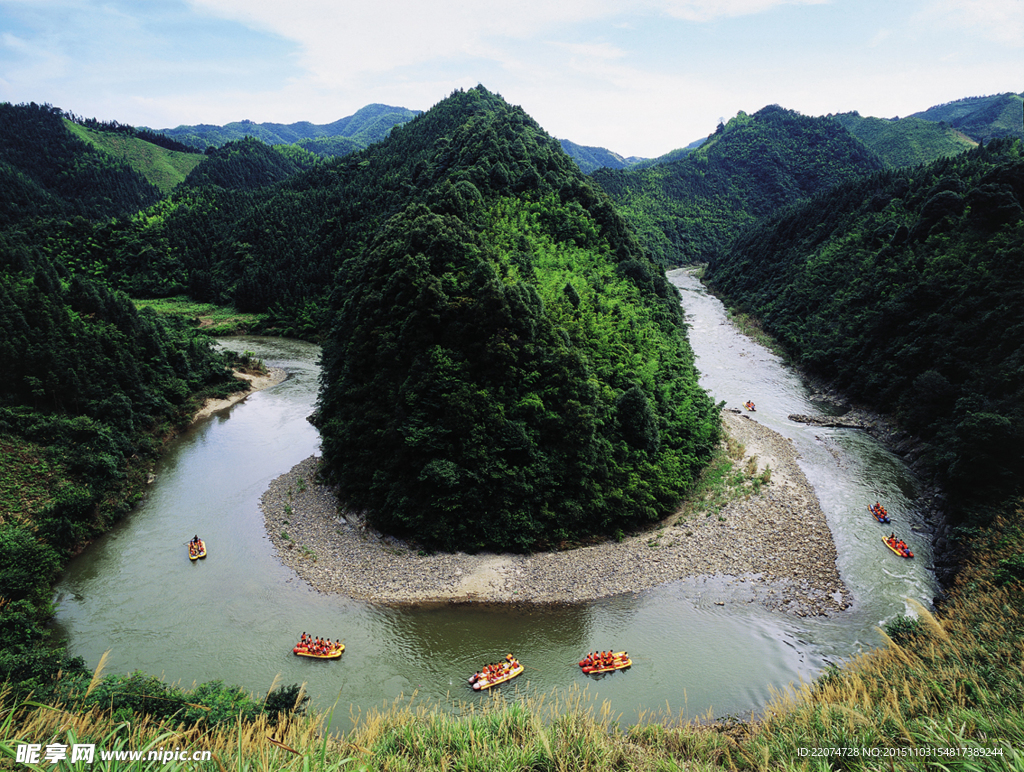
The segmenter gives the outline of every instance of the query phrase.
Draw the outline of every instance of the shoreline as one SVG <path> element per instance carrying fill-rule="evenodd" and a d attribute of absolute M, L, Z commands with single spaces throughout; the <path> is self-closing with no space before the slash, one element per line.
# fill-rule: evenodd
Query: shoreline
<path fill-rule="evenodd" d="M 250 386 L 248 390 L 236 392 L 225 398 L 207 398 L 203 405 L 191 419 L 190 424 L 194 423 L 243 400 L 252 394 L 283 382 L 287 377 L 287 372 L 280 368 L 270 367 L 264 375 L 246 373 L 235 371 L 235 377 L 249 382 Z"/>
<path fill-rule="evenodd" d="M 853 600 L 838 573 L 834 542 L 816 496 L 796 462 L 797 454 L 791 442 L 746 416 L 723 410 L 722 419 L 727 433 L 746 447 L 740 466 L 756 456 L 758 474 L 769 465 L 772 479 L 758 493 L 732 501 L 716 514 L 700 512 L 684 519 L 678 512 L 650 529 L 622 540 L 557 552 L 514 554 L 422 553 L 401 540 L 379 534 L 354 515 L 339 513 L 334 492 L 314 481 L 320 458 L 312 455 L 272 482 L 260 500 L 267 532 L 280 560 L 317 591 L 387 604 L 476 603 L 554 605 L 579 603 L 622 594 L 637 593 L 681 579 L 723 580 L 739 589 L 726 595 L 731 602 L 759 602 L 769 609 L 799 616 L 831 615 L 848 608 Z"/>

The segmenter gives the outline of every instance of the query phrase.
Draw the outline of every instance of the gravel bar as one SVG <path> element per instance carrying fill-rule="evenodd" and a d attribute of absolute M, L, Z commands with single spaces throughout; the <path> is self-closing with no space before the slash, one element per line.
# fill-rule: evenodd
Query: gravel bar
<path fill-rule="evenodd" d="M 721 415 L 727 432 L 745 446 L 746 457 L 756 456 L 759 471 L 770 465 L 771 481 L 756 494 L 732 502 L 715 514 L 700 513 L 684 519 L 674 515 L 648 531 L 622 540 L 562 551 L 527 554 L 459 553 L 425 554 L 405 542 L 375 532 L 358 516 L 341 512 L 332 489 L 314 483 L 320 458 L 312 455 L 272 482 L 260 502 L 269 536 L 282 562 L 318 591 L 389 604 L 460 603 L 568 604 L 645 590 L 680 579 L 722 579 L 738 588 L 727 598 L 732 602 L 758 601 L 770 609 L 800 616 L 831 615 L 849 607 L 851 598 L 837 571 L 834 541 L 815 494 L 798 465 L 792 442 L 746 416 L 726 411 Z"/>

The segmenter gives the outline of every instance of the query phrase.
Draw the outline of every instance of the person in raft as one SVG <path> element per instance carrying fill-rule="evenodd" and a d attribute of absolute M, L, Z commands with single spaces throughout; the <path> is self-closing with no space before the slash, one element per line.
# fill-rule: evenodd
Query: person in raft
<path fill-rule="evenodd" d="M 613 665 L 628 658 L 628 654 L 624 652 L 620 655 L 610 650 L 609 651 L 593 652 L 589 653 L 584 659 L 579 662 L 580 667 L 588 667 L 599 668 L 608 667 Z"/>
<path fill-rule="evenodd" d="M 478 672 L 473 674 L 470 678 L 470 684 L 480 680 L 490 680 L 504 676 L 519 665 L 518 660 L 511 654 L 507 654 L 504 662 L 484 665 Z"/>

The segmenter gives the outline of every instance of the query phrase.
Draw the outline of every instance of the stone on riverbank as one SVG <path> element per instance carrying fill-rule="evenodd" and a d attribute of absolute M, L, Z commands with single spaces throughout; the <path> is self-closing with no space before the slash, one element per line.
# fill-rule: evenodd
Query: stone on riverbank
<path fill-rule="evenodd" d="M 747 457 L 757 456 L 759 471 L 770 465 L 771 481 L 760 493 L 731 503 L 715 515 L 701 514 L 684 519 L 674 515 L 648 532 L 622 540 L 565 551 L 517 555 L 423 554 L 399 540 L 376 533 L 357 516 L 339 513 L 333 491 L 314 483 L 318 459 L 312 456 L 272 482 L 261 501 L 268 532 L 282 560 L 317 590 L 386 603 L 452 602 L 575 603 L 618 594 L 643 591 L 664 583 L 692 577 L 741 577 L 768 608 L 801 616 L 830 614 L 848 607 L 851 598 L 837 571 L 834 542 L 816 497 L 796 462 L 797 454 L 791 442 L 745 416 L 722 413 L 728 433 L 745 445 Z"/>

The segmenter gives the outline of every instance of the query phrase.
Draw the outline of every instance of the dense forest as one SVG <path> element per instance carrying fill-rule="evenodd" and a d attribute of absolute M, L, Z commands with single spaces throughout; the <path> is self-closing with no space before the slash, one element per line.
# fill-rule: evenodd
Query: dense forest
<path fill-rule="evenodd" d="M 961 498 L 1011 490 L 1024 470 L 1024 411 L 1024 330 L 1021 303 L 1024 293 L 1024 163 L 1020 141 L 1007 139 L 925 166 L 884 172 L 850 182 L 770 217 L 741 234 L 729 249 L 711 259 L 706 280 L 730 301 L 757 316 L 803 368 L 834 381 L 851 396 L 898 416 L 905 427 L 928 442 L 932 464 Z"/>
<path fill-rule="evenodd" d="M 240 387 L 222 356 L 213 353 L 209 340 L 178 322 L 138 312 L 127 296 L 112 289 L 95 266 L 63 259 L 70 254 L 99 249 L 91 237 L 115 216 L 131 214 L 158 201 L 161 194 L 127 164 L 91 147 L 67 130 L 62 112 L 49 105 L 0 105 L 0 172 L 5 182 L 0 221 L 0 354 L 6 370 L 0 389 L 0 565 L 0 680 L 35 689 L 57 672 L 74 673 L 82 663 L 66 658 L 60 646 L 46 646 L 45 622 L 52 612 L 51 584 L 69 555 L 130 509 L 143 486 L 146 468 L 177 423 L 189 420 L 197 394 L 222 395 Z"/>
<path fill-rule="evenodd" d="M 326 476 L 339 484 L 344 498 L 385 530 L 412 535 L 433 546 L 467 549 L 489 547 L 521 549 L 634 527 L 666 515 L 709 457 L 718 437 L 717 412 L 698 386 L 676 293 L 640 250 L 604 195 L 589 184 L 556 143 L 523 112 L 480 87 L 453 95 L 354 160 L 347 178 L 375 202 L 370 211 L 398 209 L 341 267 L 333 298 L 336 316 L 324 344 L 323 386 L 318 413 Z M 369 196 L 364 186 L 382 177 L 390 183 Z"/>

